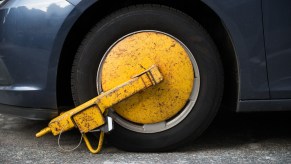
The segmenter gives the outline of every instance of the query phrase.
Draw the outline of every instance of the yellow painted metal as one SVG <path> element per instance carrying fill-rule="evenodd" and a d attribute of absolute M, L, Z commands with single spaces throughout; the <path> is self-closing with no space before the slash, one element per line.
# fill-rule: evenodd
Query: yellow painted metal
<path fill-rule="evenodd" d="M 96 128 L 101 126 L 105 123 L 103 115 L 106 109 L 143 90 L 151 86 L 155 85 L 159 83 L 163 80 L 163 76 L 156 65 L 154 65 L 147 70 L 146 70 L 128 79 L 130 79 L 122 84 L 107 91 L 94 98 L 79 106 L 64 113 L 50 121 L 49 125 L 45 128 L 36 134 L 36 137 L 40 137 L 50 132 L 54 135 L 58 135 L 63 132 L 67 131 L 75 127 L 79 129 L 81 133 L 86 133 Z M 94 150 L 87 139 L 86 135 L 83 137 L 88 148 L 92 153 L 100 151 L 98 147 L 96 150 Z M 100 140 L 103 140 L 103 132 L 100 135 Z M 99 140 L 99 145 L 103 145 L 102 144 Z"/>
<path fill-rule="evenodd" d="M 36 134 L 36 136 L 37 138 L 42 136 L 46 134 L 51 132 L 51 128 L 49 127 L 47 127 L 41 130 L 41 131 Z"/>
<path fill-rule="evenodd" d="M 176 115 L 184 106 L 188 100 L 192 91 L 194 80 L 194 72 L 192 64 L 187 51 L 181 43 L 175 39 L 163 33 L 147 31 L 132 34 L 122 39 L 111 48 L 103 62 L 101 69 L 101 81 L 103 91 L 107 91 L 117 85 L 126 81 L 132 76 L 154 64 L 156 64 L 163 75 L 164 79 L 163 83 L 155 87 L 146 90 L 133 96 L 126 100 L 112 107 L 121 116 L 126 119 L 136 123 L 140 123 L 144 124 L 162 122 Z"/>
<path fill-rule="evenodd" d="M 103 145 L 104 137 L 104 132 L 100 132 L 100 135 L 97 148 L 95 149 L 93 148 L 89 140 L 85 134 L 83 134 L 83 138 L 88 149 L 91 153 L 95 154 L 100 152 Z"/>

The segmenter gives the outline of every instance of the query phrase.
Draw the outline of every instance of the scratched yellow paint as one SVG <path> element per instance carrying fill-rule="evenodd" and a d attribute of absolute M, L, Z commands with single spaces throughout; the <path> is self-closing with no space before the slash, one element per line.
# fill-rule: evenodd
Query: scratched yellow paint
<path fill-rule="evenodd" d="M 136 74 L 144 70 L 154 64 L 158 66 L 165 80 L 153 88 L 150 88 L 127 99 L 118 104 L 113 106 L 113 108 L 119 115 L 128 120 L 136 123 L 140 123 L 144 124 L 161 122 L 171 118 L 177 114 L 183 108 L 190 96 L 193 87 L 194 79 L 194 72 L 192 64 L 187 53 L 181 44 L 172 38 L 164 34 L 156 32 L 140 32 L 128 36 L 120 41 L 112 47 L 104 61 L 101 72 L 101 81 L 103 91 L 107 91 L 126 81 Z"/>
<path fill-rule="evenodd" d="M 68 111 L 63 113 L 59 116 L 50 121 L 48 126 L 37 133 L 35 137 L 41 137 L 47 133 L 51 133 L 54 135 L 58 135 L 75 127 L 79 129 L 82 134 L 82 138 L 83 138 L 88 149 L 92 153 L 96 153 L 100 152 L 103 143 L 104 135 L 103 131 L 100 132 L 100 136 L 97 148 L 95 150 L 92 146 L 85 133 L 89 132 L 105 124 L 103 114 L 105 110 L 137 93 L 141 92 L 152 86 L 159 84 L 163 80 L 163 76 L 156 65 L 152 65 L 149 69 L 140 72 L 127 81 L 115 87 L 80 105 Z"/>
<path fill-rule="evenodd" d="M 132 77 L 125 82 L 121 84 L 117 85 L 113 88 L 82 104 L 70 110 L 63 113 L 59 116 L 50 121 L 49 125 L 45 128 L 36 134 L 36 137 L 40 137 L 50 132 L 54 135 L 59 135 L 59 134 L 69 130 L 76 126 L 82 133 L 86 133 L 105 124 L 105 121 L 103 117 L 103 114 L 107 108 L 111 107 L 116 104 L 129 97 L 145 90 L 152 86 L 159 84 L 163 80 L 163 76 L 155 64 L 145 71 L 141 71 L 133 77 Z"/>

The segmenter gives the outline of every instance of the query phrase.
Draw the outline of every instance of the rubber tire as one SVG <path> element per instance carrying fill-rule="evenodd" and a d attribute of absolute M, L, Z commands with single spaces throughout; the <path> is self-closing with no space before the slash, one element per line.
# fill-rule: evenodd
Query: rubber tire
<path fill-rule="evenodd" d="M 167 7 L 155 5 L 141 5 L 134 6 L 120 10 L 109 16 L 100 22 L 91 30 L 83 41 L 76 55 L 72 70 L 72 91 L 75 104 L 78 105 L 96 96 L 96 78 L 98 66 L 102 57 L 108 48 L 116 41 L 127 34 L 141 30 L 158 30 L 172 35 L 180 40 L 187 46 L 194 56 L 198 65 L 200 74 L 201 81 L 199 94 L 195 106 L 184 120 L 174 127 L 168 130 L 157 133 L 147 134 L 134 132 L 115 124 L 115 129 L 107 136 L 113 145 L 124 150 L 131 151 L 142 151 L 146 152 L 153 151 L 167 151 L 178 147 L 199 136 L 208 126 L 213 119 L 219 107 L 222 96 L 223 88 L 223 73 L 221 61 L 217 50 L 212 40 L 201 26 L 190 17 L 181 12 Z"/>

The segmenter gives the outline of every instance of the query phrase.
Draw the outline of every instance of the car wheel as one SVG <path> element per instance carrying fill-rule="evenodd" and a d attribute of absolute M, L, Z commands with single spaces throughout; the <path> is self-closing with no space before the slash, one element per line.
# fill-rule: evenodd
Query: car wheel
<path fill-rule="evenodd" d="M 182 12 L 162 6 L 150 5 L 135 6 L 120 10 L 102 20 L 91 30 L 83 41 L 76 55 L 72 71 L 72 90 L 74 102 L 78 105 L 94 97 L 98 94 L 111 88 L 125 81 L 122 75 L 130 70 L 133 75 L 145 66 L 139 63 L 157 64 L 168 81 L 173 81 L 172 86 L 167 82 L 142 93 L 123 103 L 112 108 L 109 113 L 116 120 L 115 128 L 108 136 L 109 142 L 119 148 L 130 151 L 163 151 L 170 150 L 184 144 L 200 135 L 208 126 L 213 119 L 219 107 L 223 90 L 223 74 L 221 61 L 215 45 L 203 28 L 194 20 Z M 164 86 L 169 91 L 164 91 Z M 147 54 L 145 58 L 140 56 Z M 174 67 L 174 63 L 179 65 Z M 144 62 L 148 60 L 152 62 Z"/>

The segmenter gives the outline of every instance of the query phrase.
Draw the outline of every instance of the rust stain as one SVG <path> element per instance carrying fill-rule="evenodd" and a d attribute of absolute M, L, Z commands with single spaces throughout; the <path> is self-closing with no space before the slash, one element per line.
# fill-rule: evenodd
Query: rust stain
<path fill-rule="evenodd" d="M 164 34 L 157 32 L 141 32 L 129 36 L 120 41 L 110 50 L 108 55 L 105 60 L 107 62 L 103 64 L 101 81 L 103 90 L 106 91 L 131 78 L 132 76 L 156 63 L 164 77 L 164 81 L 153 88 L 147 89 L 135 95 L 128 99 L 121 102 L 113 107 L 119 115 L 128 120 L 138 123 L 155 123 L 166 120 L 174 116 L 183 108 L 191 94 L 194 82 L 194 74 L 192 65 L 186 50 L 185 50 L 181 44 L 174 39 Z M 126 51 L 118 51 L 125 48 L 128 50 Z"/>

